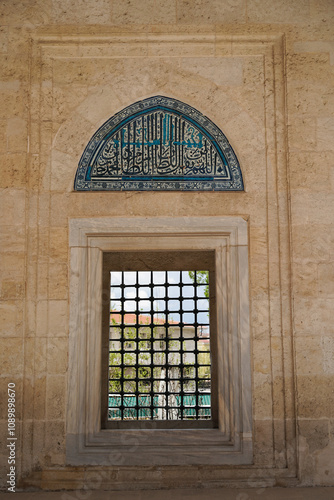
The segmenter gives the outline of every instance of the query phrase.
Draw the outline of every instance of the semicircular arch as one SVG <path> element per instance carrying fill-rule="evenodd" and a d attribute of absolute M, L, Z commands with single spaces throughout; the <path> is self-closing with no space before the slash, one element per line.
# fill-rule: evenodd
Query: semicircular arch
<path fill-rule="evenodd" d="M 238 159 L 223 132 L 207 117 L 191 106 L 175 99 L 161 96 L 155 96 L 132 104 L 117 113 L 105 122 L 90 139 L 79 162 L 74 184 L 75 191 L 175 190 L 182 191 L 202 190 L 209 191 L 242 191 L 244 187 L 242 175 Z"/>

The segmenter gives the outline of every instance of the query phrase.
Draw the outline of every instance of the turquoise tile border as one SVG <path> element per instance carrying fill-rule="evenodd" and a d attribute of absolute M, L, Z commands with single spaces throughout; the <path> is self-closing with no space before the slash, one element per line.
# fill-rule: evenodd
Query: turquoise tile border
<path fill-rule="evenodd" d="M 130 190 L 147 191 L 240 191 L 244 189 L 242 175 L 237 157 L 224 134 L 211 120 L 192 107 L 177 100 L 161 96 L 156 96 L 132 104 L 110 118 L 94 135 L 87 146 L 80 160 L 75 179 L 74 187 L 75 191 L 126 191 Z"/>

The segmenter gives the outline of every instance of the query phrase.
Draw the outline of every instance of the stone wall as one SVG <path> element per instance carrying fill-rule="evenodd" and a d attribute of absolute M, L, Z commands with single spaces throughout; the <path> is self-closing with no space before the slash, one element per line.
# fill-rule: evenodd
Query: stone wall
<path fill-rule="evenodd" d="M 15 2 L 5 0 L 0 4 L 1 112 L 1 200 L 1 272 L 0 295 L 1 341 L 1 393 L 6 396 L 8 383 L 16 383 L 17 455 L 18 479 L 23 486 L 78 488 L 95 475 L 97 486 L 115 488 L 150 486 L 247 484 L 252 486 L 271 484 L 334 485 L 334 337 L 332 315 L 334 303 L 333 206 L 334 144 L 333 37 L 334 3 L 330 0 L 192 0 L 109 0 L 83 1 L 42 0 Z M 67 392 L 69 361 L 69 220 L 73 218 L 112 217 L 242 216 L 248 222 L 252 359 L 254 465 L 245 467 L 211 467 L 95 468 L 66 466 L 65 447 Z M 79 159 L 91 136 L 109 117 L 134 102 L 155 95 L 163 95 L 183 101 L 205 114 L 224 132 L 237 155 L 244 176 L 245 192 L 73 192 L 73 183 Z M 1 397 L 1 478 L 8 474 L 7 423 L 7 400 Z"/>

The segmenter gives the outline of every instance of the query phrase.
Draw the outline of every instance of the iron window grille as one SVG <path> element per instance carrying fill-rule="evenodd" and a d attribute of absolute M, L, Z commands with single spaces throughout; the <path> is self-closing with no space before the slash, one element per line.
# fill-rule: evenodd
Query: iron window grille
<path fill-rule="evenodd" d="M 104 280 L 109 282 L 108 300 L 110 305 L 105 307 L 104 319 L 108 330 L 108 341 L 105 334 L 104 358 L 107 350 L 107 361 L 104 365 L 102 383 L 107 386 L 107 395 L 103 390 L 104 406 L 102 421 L 104 427 L 138 427 L 150 421 L 160 427 L 215 427 L 215 410 L 212 398 L 212 386 L 215 386 L 214 375 L 215 371 L 212 365 L 212 347 L 210 327 L 210 284 L 213 273 L 208 269 L 204 271 L 195 268 L 177 269 L 178 259 L 174 256 L 175 263 L 168 270 L 160 268 L 139 270 L 133 265 L 130 271 L 128 265 L 120 266 L 128 270 L 111 268 L 106 269 Z M 124 262 L 129 264 L 131 260 L 128 255 Z"/>

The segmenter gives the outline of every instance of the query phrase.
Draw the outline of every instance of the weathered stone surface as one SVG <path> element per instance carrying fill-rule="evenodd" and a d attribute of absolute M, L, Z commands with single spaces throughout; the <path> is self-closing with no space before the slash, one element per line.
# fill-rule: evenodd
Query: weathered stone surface
<path fill-rule="evenodd" d="M 249 253 L 249 281 L 254 432 L 254 466 L 250 469 L 235 466 L 210 470 L 193 469 L 193 479 L 207 485 L 212 481 L 257 482 L 257 486 L 296 478 L 298 461 L 301 485 L 333 485 L 334 405 L 333 401 L 334 351 L 334 226 L 333 213 L 334 161 L 333 141 L 334 123 L 334 50 L 333 35 L 334 3 L 330 0 L 226 0 L 128 0 L 43 0 L 0 3 L 0 161 L 1 165 L 0 188 L 0 337 L 1 395 L 10 381 L 15 381 L 19 393 L 18 418 L 23 419 L 22 460 L 24 476 L 39 468 L 35 486 L 94 484 L 95 470 L 73 470 L 66 465 L 66 403 L 69 399 L 67 374 L 73 369 L 68 342 L 70 310 L 75 290 L 69 291 L 69 219 L 119 217 L 157 217 L 241 216 L 248 221 Z M 156 95 L 163 95 L 181 100 L 199 110 L 221 128 L 238 156 L 245 181 L 245 192 L 94 192 L 72 192 L 78 161 L 92 135 L 105 121 L 131 103 Z M 187 485 L 191 478 L 188 471 L 167 467 L 151 471 L 151 486 Z M 106 468 L 105 484 L 124 489 L 129 478 L 147 485 L 147 472 Z M 5 418 L 6 400 L 1 398 L 1 418 Z M 43 470 L 48 467 L 52 470 L 43 478 Z M 6 426 L 1 422 L 0 440 Z"/>

